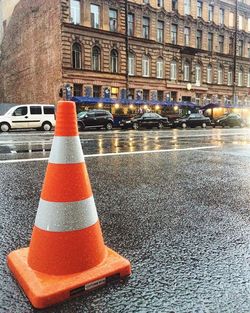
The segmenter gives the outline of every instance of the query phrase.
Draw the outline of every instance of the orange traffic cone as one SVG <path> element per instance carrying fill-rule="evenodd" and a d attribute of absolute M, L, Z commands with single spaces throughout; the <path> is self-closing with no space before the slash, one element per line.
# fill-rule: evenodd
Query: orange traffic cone
<path fill-rule="evenodd" d="M 49 160 L 32 235 L 30 247 L 17 250 L 10 253 L 7 259 L 9 267 L 35 308 L 43 308 L 65 300 L 101 286 L 112 280 L 119 280 L 130 275 L 131 269 L 130 262 L 104 245 L 102 234 L 98 218 L 78 133 L 75 106 L 74 102 L 66 101 L 58 102 L 56 127 Z"/>

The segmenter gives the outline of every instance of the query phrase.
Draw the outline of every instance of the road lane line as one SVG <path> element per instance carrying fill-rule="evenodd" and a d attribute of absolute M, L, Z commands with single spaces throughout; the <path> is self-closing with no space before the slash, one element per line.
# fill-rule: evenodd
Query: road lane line
<path fill-rule="evenodd" d="M 110 153 L 98 154 L 84 155 L 85 158 L 97 157 L 112 156 L 128 155 L 139 154 L 161 153 L 168 152 L 187 151 L 197 150 L 210 149 L 218 148 L 221 146 L 204 146 L 202 147 L 180 148 L 169 149 L 155 150 L 140 151 L 128 152 Z M 31 159 L 24 159 L 6 160 L 2 160 L 1 159 L 0 164 L 13 163 L 29 162 L 40 161 L 46 161 L 49 159 L 47 158 L 35 158 Z"/>

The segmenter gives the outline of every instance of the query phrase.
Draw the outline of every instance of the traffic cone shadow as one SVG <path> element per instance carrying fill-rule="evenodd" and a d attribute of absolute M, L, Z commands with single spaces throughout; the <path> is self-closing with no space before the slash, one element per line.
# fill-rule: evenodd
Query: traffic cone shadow
<path fill-rule="evenodd" d="M 44 308 L 82 294 L 116 280 L 121 280 L 131 274 L 131 267 L 129 261 L 105 246 L 85 162 L 78 133 L 76 113 L 74 102 L 62 101 L 58 103 L 57 110 L 55 134 L 43 185 L 41 195 L 29 248 L 24 248 L 11 252 L 7 258 L 8 266 L 35 308 Z"/>

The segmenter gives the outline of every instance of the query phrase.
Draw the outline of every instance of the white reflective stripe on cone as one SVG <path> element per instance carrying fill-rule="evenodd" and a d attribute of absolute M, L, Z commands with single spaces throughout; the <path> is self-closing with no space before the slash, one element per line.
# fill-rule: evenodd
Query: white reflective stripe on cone
<path fill-rule="evenodd" d="M 98 217 L 94 200 L 93 196 L 85 200 L 73 202 L 51 202 L 41 199 L 40 200 L 37 213 L 35 222 L 35 226 L 43 230 L 50 231 L 59 232 L 79 230 L 86 228 L 93 225 L 98 221 Z"/>
<path fill-rule="evenodd" d="M 49 159 L 49 163 L 62 164 L 82 163 L 85 162 L 79 136 L 54 136 L 54 138 L 52 144 L 51 151 Z"/>

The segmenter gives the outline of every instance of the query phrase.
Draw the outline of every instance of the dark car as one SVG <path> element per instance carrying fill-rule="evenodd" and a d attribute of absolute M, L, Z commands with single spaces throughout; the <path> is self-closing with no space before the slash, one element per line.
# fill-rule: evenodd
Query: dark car
<path fill-rule="evenodd" d="M 78 128 L 79 130 L 83 130 L 87 128 L 101 128 L 105 127 L 107 130 L 111 130 L 113 127 L 114 122 L 112 114 L 109 111 L 105 110 L 88 110 L 90 111 L 86 111 L 78 113 L 77 118 L 78 116 Z"/>
<path fill-rule="evenodd" d="M 120 123 L 120 127 L 124 129 L 132 128 L 136 130 L 140 128 L 151 128 L 156 127 L 160 129 L 161 129 L 165 126 L 169 126 L 168 119 L 156 113 L 145 113 L 143 114 L 137 115 L 134 117 L 128 120 L 122 120 Z"/>
<path fill-rule="evenodd" d="M 220 126 L 224 127 L 227 126 L 232 127 L 237 126 L 242 127 L 244 126 L 244 122 L 240 115 L 239 114 L 231 113 L 227 115 L 225 115 L 221 117 L 216 120 L 215 121 L 214 126 Z"/>
<path fill-rule="evenodd" d="M 184 128 L 189 127 L 195 127 L 200 126 L 204 128 L 206 128 L 206 126 L 210 126 L 211 125 L 211 121 L 209 117 L 205 117 L 203 114 L 197 113 L 191 113 L 190 115 L 179 118 L 178 118 L 174 121 L 173 122 L 173 127 L 180 127 Z"/>

